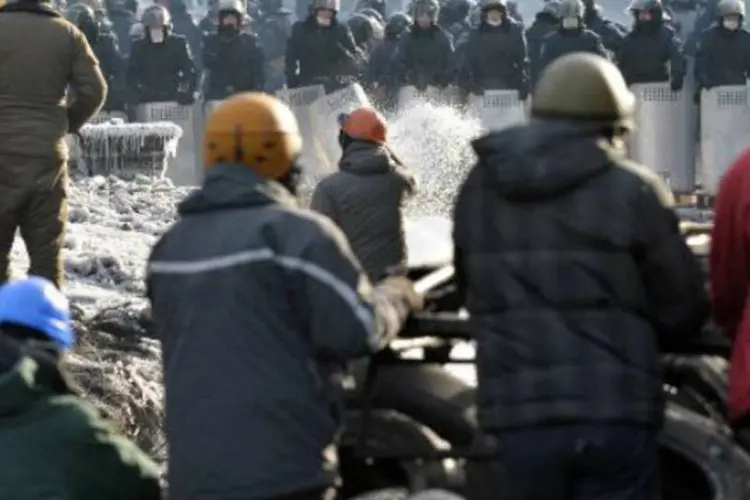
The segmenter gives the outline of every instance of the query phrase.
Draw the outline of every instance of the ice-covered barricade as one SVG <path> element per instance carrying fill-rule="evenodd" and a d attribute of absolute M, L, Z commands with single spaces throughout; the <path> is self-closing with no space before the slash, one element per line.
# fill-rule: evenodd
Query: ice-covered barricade
<path fill-rule="evenodd" d="M 74 139 L 78 154 L 74 156 L 77 170 L 87 175 L 115 175 L 124 179 L 133 179 L 139 175 L 146 175 L 152 178 L 160 179 L 165 175 L 169 159 L 176 155 L 178 144 L 183 132 L 179 126 L 171 122 L 126 123 L 121 119 L 115 118 L 103 122 L 85 125 Z"/>

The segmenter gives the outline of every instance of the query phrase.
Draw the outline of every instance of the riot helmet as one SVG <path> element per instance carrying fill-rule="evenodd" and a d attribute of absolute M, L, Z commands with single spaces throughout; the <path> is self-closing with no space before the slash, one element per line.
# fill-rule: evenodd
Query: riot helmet
<path fill-rule="evenodd" d="M 741 0 L 721 0 L 718 5 L 717 9 L 720 17 L 720 21 L 723 27 L 731 31 L 737 31 L 742 27 L 745 16 L 745 3 Z"/>
<path fill-rule="evenodd" d="M 83 3 L 76 3 L 66 10 L 65 15 L 66 19 L 72 24 L 76 26 L 86 37 L 90 44 L 96 43 L 100 32 L 100 26 L 94 10 L 89 6 Z"/>
<path fill-rule="evenodd" d="M 437 0 L 413 0 L 410 11 L 417 25 L 422 28 L 427 28 L 437 23 L 440 10 L 440 6 Z"/>
<path fill-rule="evenodd" d="M 439 21 L 440 25 L 446 29 L 457 23 L 465 21 L 469 14 L 472 4 L 467 0 L 446 0 L 440 10 Z"/>
<path fill-rule="evenodd" d="M 560 5 L 559 1 L 555 0 L 550 0 L 545 3 L 540 12 L 541 13 L 549 16 L 555 19 L 560 19 Z"/>
<path fill-rule="evenodd" d="M 388 40 L 396 40 L 406 31 L 407 31 L 413 22 L 412 18 L 407 13 L 399 12 L 390 17 L 385 28 L 385 35 Z"/>
<path fill-rule="evenodd" d="M 479 6 L 481 10 L 483 21 L 489 25 L 495 27 L 501 25 L 505 19 L 507 14 L 507 4 L 506 0 L 480 0 Z"/>
<path fill-rule="evenodd" d="M 355 12 L 362 12 L 366 9 L 371 9 L 378 13 L 381 20 L 384 20 L 386 15 L 386 5 L 385 0 L 359 0 L 355 8 Z"/>
<path fill-rule="evenodd" d="M 129 38 L 133 41 L 137 40 L 141 40 L 145 38 L 145 29 L 142 23 L 136 21 L 131 27 L 129 33 Z"/>
<path fill-rule="evenodd" d="M 244 22 L 246 14 L 244 1 L 240 0 L 219 0 L 218 9 L 218 24 L 217 31 L 220 36 L 235 36 L 240 33 L 240 29 Z"/>
<path fill-rule="evenodd" d="M 636 25 L 663 21 L 663 6 L 661 0 L 633 0 L 628 9 L 633 16 L 636 23 Z"/>
<path fill-rule="evenodd" d="M 636 101 L 617 66 L 601 56 L 581 52 L 577 52 L 560 57 L 552 62 L 541 75 L 532 97 L 532 115 L 539 118 L 554 119 L 566 119 L 606 126 L 614 131 L 630 129 L 633 125 Z"/>
<path fill-rule="evenodd" d="M 315 18 L 318 25 L 322 27 L 331 26 L 336 16 L 340 9 L 340 0 L 312 0 L 310 9 Z"/>
<path fill-rule="evenodd" d="M 373 26 L 373 21 L 368 17 L 359 13 L 352 15 L 348 20 L 347 24 L 351 32 L 357 47 L 366 51 L 375 34 L 375 30 Z"/>
<path fill-rule="evenodd" d="M 155 4 L 147 8 L 143 13 L 141 21 L 147 38 L 151 43 L 163 43 L 172 27 L 171 15 L 165 6 Z"/>
<path fill-rule="evenodd" d="M 559 15 L 563 29 L 580 29 L 583 24 L 583 18 L 585 10 L 584 3 L 580 0 L 561 0 L 559 7 Z"/>
<path fill-rule="evenodd" d="M 283 0 L 261 0 L 260 5 L 261 12 L 265 15 L 275 13 L 283 10 Z"/>
<path fill-rule="evenodd" d="M 369 8 L 362 9 L 359 13 L 369 18 L 382 27 L 386 26 L 385 25 L 385 19 L 377 10 L 367 7 Z"/>

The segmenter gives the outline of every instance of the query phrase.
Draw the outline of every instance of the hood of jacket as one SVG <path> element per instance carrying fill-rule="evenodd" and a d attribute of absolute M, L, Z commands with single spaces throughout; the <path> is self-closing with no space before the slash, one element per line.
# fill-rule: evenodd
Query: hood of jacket
<path fill-rule="evenodd" d="M 202 187 L 187 197 L 177 208 L 180 215 L 271 204 L 276 203 L 291 205 L 296 205 L 296 200 L 289 191 L 278 182 L 266 180 L 256 173 L 243 165 L 237 164 L 221 164 L 213 167 L 208 171 Z"/>
<path fill-rule="evenodd" d="M 394 159 L 389 149 L 384 145 L 358 140 L 353 140 L 344 150 L 339 163 L 340 170 L 346 172 L 358 175 L 373 175 L 386 173 L 393 168 Z"/>
<path fill-rule="evenodd" d="M 31 349 L 27 351 L 25 347 L 22 347 L 15 365 L 0 376 L 0 416 L 8 416 L 22 413 L 40 399 L 54 395 L 75 394 L 55 360 L 41 351 Z"/>
<path fill-rule="evenodd" d="M 599 136 L 594 126 L 567 121 L 533 120 L 530 124 L 492 133 L 475 140 L 472 144 L 478 158 L 478 168 L 484 168 L 495 191 L 505 198 L 523 200 L 552 198 L 565 193 L 610 168 L 613 161 L 624 157 L 624 152 L 616 149 Z"/>

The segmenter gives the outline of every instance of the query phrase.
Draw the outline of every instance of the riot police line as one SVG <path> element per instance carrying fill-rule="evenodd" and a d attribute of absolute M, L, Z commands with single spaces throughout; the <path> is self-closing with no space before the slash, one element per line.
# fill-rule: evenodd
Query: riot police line
<path fill-rule="evenodd" d="M 720 178 L 731 163 L 750 142 L 750 110 L 748 106 L 748 88 L 744 86 L 723 86 L 701 91 L 700 106 L 696 105 L 689 90 L 672 91 L 668 82 L 632 85 L 638 103 L 637 128 L 630 139 L 630 151 L 632 159 L 647 166 L 662 177 L 676 193 L 685 194 L 693 193 L 698 185 L 706 194 L 715 194 Z M 314 171 L 326 173 L 334 169 L 340 153 L 336 138 L 336 117 L 360 106 L 370 104 L 370 99 L 359 84 L 354 84 L 326 95 L 322 85 L 316 85 L 278 91 L 276 95 L 290 105 L 296 114 L 305 142 L 302 161 Z M 137 108 L 136 119 L 131 128 L 135 131 L 138 123 L 149 124 L 171 122 L 181 129 L 175 154 L 169 161 L 166 175 L 178 185 L 193 185 L 199 183 L 202 169 L 200 165 L 201 151 L 200 137 L 203 120 L 217 101 L 198 101 L 192 105 L 182 105 L 176 102 L 166 102 L 142 104 Z M 511 126 L 527 119 L 527 102 L 520 100 L 516 90 L 486 91 L 482 96 L 470 95 L 467 102 L 461 104 L 459 94 L 453 86 L 442 89 L 429 87 L 423 93 L 408 85 L 399 91 L 397 111 L 403 111 L 420 102 L 459 107 L 469 116 L 479 120 L 485 129 L 492 130 Z M 82 137 L 97 141 L 113 134 L 125 133 L 128 127 L 107 129 L 106 121 L 113 117 L 125 120 L 124 114 L 104 113 L 81 131 Z M 112 158 L 123 152 L 109 151 Z"/>

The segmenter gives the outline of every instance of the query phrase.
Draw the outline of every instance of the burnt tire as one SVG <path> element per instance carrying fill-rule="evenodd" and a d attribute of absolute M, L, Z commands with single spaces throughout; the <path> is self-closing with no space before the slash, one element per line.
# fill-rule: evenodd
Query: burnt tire
<path fill-rule="evenodd" d="M 724 359 L 712 356 L 665 356 L 662 364 L 664 375 L 665 384 L 668 388 L 670 401 L 718 422 L 726 422 L 726 417 L 728 390 L 728 362 Z"/>
<path fill-rule="evenodd" d="M 387 365 L 379 368 L 369 396 L 374 408 L 394 410 L 415 420 L 433 431 L 453 447 L 467 447 L 471 445 L 477 428 L 474 405 L 474 388 L 448 372 L 441 365 L 421 364 Z M 356 387 L 364 387 L 367 363 L 358 363 L 355 367 Z M 357 406 L 361 403 L 361 394 L 356 394 L 352 400 L 352 405 Z"/>
<path fill-rule="evenodd" d="M 342 498 L 349 498 L 369 491 L 387 488 L 402 488 L 408 491 L 413 491 L 446 484 L 448 480 L 446 471 L 441 462 L 422 462 L 421 460 L 392 458 L 387 455 L 430 455 L 440 450 L 450 449 L 450 445 L 436 435 L 433 431 L 411 418 L 392 410 L 373 410 L 366 423 L 360 410 L 346 410 L 344 431 L 339 442 L 339 456 L 341 476 L 343 485 L 340 492 Z M 362 440 L 363 430 L 366 436 Z"/>

